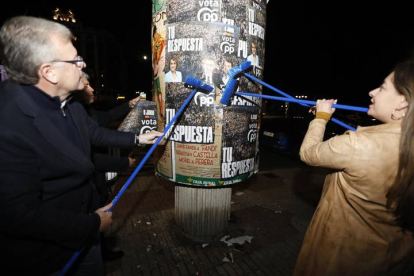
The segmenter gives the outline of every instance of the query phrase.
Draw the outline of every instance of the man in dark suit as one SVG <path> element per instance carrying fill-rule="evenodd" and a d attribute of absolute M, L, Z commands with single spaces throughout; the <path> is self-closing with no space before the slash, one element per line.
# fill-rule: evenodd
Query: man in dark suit
<path fill-rule="evenodd" d="M 94 108 L 93 105 L 95 98 L 94 90 L 89 81 L 89 75 L 83 71 L 82 81 L 85 87 L 80 91 L 78 91 L 73 94 L 73 99 L 81 103 L 90 117 L 101 127 L 106 127 L 111 123 L 117 120 L 124 118 L 139 101 L 141 97 L 136 97 L 128 102 L 107 111 L 100 111 Z M 106 202 L 108 198 L 108 188 L 105 172 L 120 172 L 126 170 L 136 162 L 136 160 L 129 157 L 121 157 L 108 155 L 108 149 L 105 147 L 92 147 L 92 159 L 96 170 L 94 180 L 97 186 L 98 191 L 101 197 L 101 202 L 102 204 Z"/>
<path fill-rule="evenodd" d="M 217 76 L 215 80 L 214 80 L 216 87 L 220 88 L 222 90 L 224 89 L 229 79 L 228 71 L 233 67 L 233 62 L 230 58 L 226 58 L 223 62 L 222 72 L 219 74 L 217 74 Z"/>
<path fill-rule="evenodd" d="M 206 56 L 208 57 L 204 57 L 201 63 L 202 67 L 202 72 L 200 72 L 196 73 L 196 78 L 200 79 L 201 80 L 205 83 L 216 88 L 220 88 L 221 79 L 221 75 L 220 71 L 216 68 L 216 62 L 212 57 Z"/>
<path fill-rule="evenodd" d="M 100 200 L 102 207 L 108 201 L 111 185 L 115 183 L 116 178 L 107 181 L 107 175 L 127 170 L 137 161 L 129 156 L 123 157 L 108 155 L 108 148 L 104 147 L 92 147 L 92 160 L 95 167 L 95 170 L 92 178 L 100 196 Z M 80 102 L 86 110 L 88 115 L 101 127 L 107 127 L 107 125 L 119 119 L 124 118 L 139 101 L 141 97 L 136 97 L 128 102 L 107 111 L 98 111 L 92 106 L 95 101 L 95 97 L 94 90 L 89 81 L 90 77 L 87 73 L 83 72 L 82 80 L 84 87 L 81 91 L 75 92 L 73 95 L 74 100 Z M 125 254 L 121 249 L 116 251 L 110 249 L 107 239 L 103 231 L 100 235 L 101 250 L 104 262 L 120 258 Z"/>
<path fill-rule="evenodd" d="M 10 80 L 0 83 L 0 236 L 2 269 L 12 271 L 16 275 L 25 275 L 32 274 L 45 275 L 58 272 L 76 251 L 80 250 L 89 241 L 93 241 L 84 251 L 73 268 L 78 274 L 103 275 L 103 268 L 98 239 L 98 233 L 108 228 L 112 221 L 112 213 L 106 212 L 111 205 L 97 209 L 99 198 L 90 180 L 94 167 L 90 159 L 91 145 L 122 147 L 132 147 L 135 142 L 152 144 L 161 133 L 155 132 L 137 137 L 130 133 L 122 133 L 101 128 L 88 116 L 81 105 L 70 100 L 71 91 L 83 89 L 82 69 L 86 66 L 71 42 L 72 34 L 64 25 L 42 19 L 23 16 L 13 18 L 5 22 L 0 31 L 0 54 Z"/>

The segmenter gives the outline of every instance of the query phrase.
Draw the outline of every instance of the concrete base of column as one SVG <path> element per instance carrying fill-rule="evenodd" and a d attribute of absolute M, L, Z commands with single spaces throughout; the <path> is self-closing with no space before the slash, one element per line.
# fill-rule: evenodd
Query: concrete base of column
<path fill-rule="evenodd" d="M 186 237 L 194 241 L 201 242 L 207 242 L 221 238 L 227 227 L 230 215 L 231 201 L 231 188 L 209 188 L 185 186 L 181 186 L 177 185 L 175 188 L 175 212 L 176 222 L 182 233 Z"/>

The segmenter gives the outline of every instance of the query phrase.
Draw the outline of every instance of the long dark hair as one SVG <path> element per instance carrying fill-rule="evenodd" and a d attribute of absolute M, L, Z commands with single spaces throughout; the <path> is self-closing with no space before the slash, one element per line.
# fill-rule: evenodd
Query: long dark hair
<path fill-rule="evenodd" d="M 395 182 L 390 188 L 387 194 L 387 207 L 395 213 L 397 224 L 403 228 L 414 232 L 414 145 L 413 141 L 414 135 L 414 104 L 412 104 L 412 100 L 414 92 L 414 61 L 411 60 L 400 63 L 395 67 L 393 85 L 400 94 L 404 95 L 409 105 L 402 122 L 402 127 L 400 145 L 398 170 Z"/>

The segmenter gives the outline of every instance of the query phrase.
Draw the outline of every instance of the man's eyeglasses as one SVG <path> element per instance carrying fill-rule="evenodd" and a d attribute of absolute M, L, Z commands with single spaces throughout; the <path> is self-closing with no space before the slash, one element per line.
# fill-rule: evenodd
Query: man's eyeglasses
<path fill-rule="evenodd" d="M 80 56 L 76 56 L 78 57 L 74 60 L 54 60 L 50 62 L 62 62 L 74 64 L 79 68 L 84 68 L 85 66 L 85 64 L 83 58 Z"/>

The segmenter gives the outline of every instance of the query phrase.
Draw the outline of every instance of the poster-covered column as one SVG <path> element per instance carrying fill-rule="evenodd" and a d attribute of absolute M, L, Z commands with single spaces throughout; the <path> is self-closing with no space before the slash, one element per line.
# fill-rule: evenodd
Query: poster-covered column
<path fill-rule="evenodd" d="M 228 70 L 244 61 L 250 61 L 253 66 L 253 74 L 260 79 L 263 77 L 266 4 L 265 0 L 153 0 L 152 39 L 153 89 L 154 101 L 157 102 L 159 126 L 167 126 L 192 91 L 184 85 L 188 75 L 197 78 L 215 88 L 209 95 L 198 91 L 183 114 L 166 136 L 167 142 L 156 162 L 156 174 L 162 178 L 176 183 L 176 222 L 186 236 L 199 241 L 207 241 L 221 234 L 227 224 L 230 212 L 231 184 L 243 181 L 252 176 L 258 170 L 258 141 L 257 136 L 260 120 L 261 99 L 234 97 L 230 106 L 224 107 L 219 104 L 224 89 L 229 79 L 227 74 Z M 244 78 L 240 78 L 239 91 L 261 94 L 262 87 Z"/>
<path fill-rule="evenodd" d="M 259 98 L 250 98 L 234 97 L 230 107 L 223 107 L 218 104 L 228 79 L 227 70 L 244 61 L 250 61 L 254 67 L 252 73 L 259 78 L 263 78 L 264 59 L 265 17 L 266 3 L 262 0 L 238 0 L 234 1 L 218 0 L 199 1 L 189 0 L 168 0 L 159 5 L 153 16 L 153 68 L 158 68 L 154 73 L 154 90 L 159 103 L 160 124 L 167 125 L 191 91 L 183 85 L 188 76 L 195 77 L 214 87 L 214 92 L 207 95 L 198 92 L 171 134 L 164 155 L 157 163 L 156 173 L 165 179 L 187 185 L 208 187 L 228 185 L 242 181 L 250 177 L 258 168 L 258 140 L 252 141 L 248 133 L 258 132 L 261 102 Z M 224 177 L 222 162 L 223 146 L 232 136 L 231 132 L 237 133 L 238 138 L 253 145 L 254 166 L 238 170 L 230 177 Z M 244 112 L 257 114 L 256 124 L 241 123 L 243 116 L 233 117 L 224 137 L 223 133 L 224 125 L 229 120 L 225 114 L 230 114 L 239 107 Z M 261 93 L 261 86 L 241 77 L 239 91 L 254 93 Z M 159 71 L 160 65 L 165 67 L 163 71 Z M 244 132 L 245 136 L 241 138 L 240 134 Z M 250 129 L 253 124 L 256 129 Z M 159 34 L 154 33 L 155 29 Z"/>

